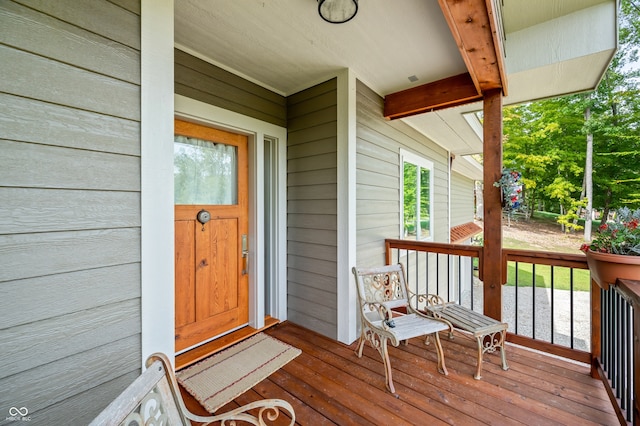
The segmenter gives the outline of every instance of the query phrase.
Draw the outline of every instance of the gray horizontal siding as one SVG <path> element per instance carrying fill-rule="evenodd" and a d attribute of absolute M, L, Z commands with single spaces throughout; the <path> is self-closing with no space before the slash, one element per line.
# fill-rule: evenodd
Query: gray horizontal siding
<path fill-rule="evenodd" d="M 101 74 L 105 74 L 136 85 L 140 81 L 139 51 L 119 43 L 107 42 L 100 36 L 52 17 L 44 16 L 38 12 L 14 3 L 6 2 L 3 6 L 3 12 L 0 16 L 0 36 L 5 44 L 43 57 L 53 57 L 61 62 L 73 64 L 78 67 Z"/>
<path fill-rule="evenodd" d="M 175 53 L 175 93 L 251 117 L 284 127 L 286 126 L 286 99 L 282 96 L 182 51 L 176 48 Z"/>
<path fill-rule="evenodd" d="M 140 336 L 136 335 L 101 346 L 89 349 L 51 363 L 41 365 L 30 370 L 2 379 L 2 388 L 12 390 L 0 393 L 0 406 L 7 407 L 23 404 L 28 408 L 32 421 L 36 424 L 42 424 L 39 419 L 39 411 L 85 392 L 92 392 L 91 407 L 85 407 L 78 413 L 69 414 L 69 421 L 76 415 L 86 415 L 93 418 L 111 401 L 122 389 L 111 395 L 107 395 L 95 385 L 106 383 L 128 372 L 139 370 L 141 353 L 131 348 L 140 348 Z M 59 409 L 64 409 L 67 404 L 63 404 Z M 116 390 L 111 389 L 111 394 Z"/>
<path fill-rule="evenodd" d="M 103 151 L 136 156 L 140 156 L 140 126 L 139 122 L 44 102 L 32 99 L 0 93 L 0 119 L 2 123 L 2 134 L 5 139 L 22 142 L 28 142 L 94 151 Z"/>
<path fill-rule="evenodd" d="M 140 120 L 140 89 L 138 85 L 76 67 L 72 65 L 56 61 L 30 53 L 13 49 L 7 46 L 0 45 L 0 55 L 3 59 L 0 63 L 0 74 L 5 76 L 10 75 L 15 77 L 10 79 L 6 78 L 0 79 L 0 91 L 6 93 L 74 107 L 80 109 L 135 120 Z"/>
<path fill-rule="evenodd" d="M 140 204 L 140 192 L 134 192 L 30 188 L 18 187 L 14 188 L 0 187 L 0 234 L 16 234 L 23 233 L 26 226 L 32 232 L 68 231 L 77 230 L 94 230 L 106 228 L 127 228 L 140 226 L 140 217 L 131 206 Z"/>
<path fill-rule="evenodd" d="M 51 318 L 45 321 L 32 322 L 6 330 L 0 330 L 0 339 L 5 342 L 12 342 L 12 344 L 5 346 L 0 357 L 0 361 L 3 366 L 0 376 L 2 378 L 38 367 L 40 365 L 69 357 L 79 352 L 83 352 L 88 348 L 103 346 L 115 341 L 140 333 L 140 322 L 137 316 L 139 309 L 139 299 L 135 298 L 121 302 Z M 51 341 L 64 342 L 64 344 L 52 345 Z"/>
<path fill-rule="evenodd" d="M 470 222 L 474 220 L 474 197 L 475 181 L 457 173 L 452 173 L 451 180 L 451 227 Z"/>
<path fill-rule="evenodd" d="M 69 413 L 73 413 L 73 424 L 82 425 L 88 424 L 94 419 L 95 415 L 86 409 L 87 406 L 94 406 L 97 411 L 105 408 L 100 405 L 96 406 L 96 401 L 109 402 L 137 378 L 138 372 L 130 372 L 118 377 L 103 384 L 98 387 L 89 389 L 85 392 L 75 395 L 60 402 L 47 407 L 37 412 L 37 423 L 45 425 L 66 425 L 70 424 L 71 420 Z M 32 418 L 32 423 L 35 424 Z"/>
<path fill-rule="evenodd" d="M 91 268 L 110 266 L 140 261 L 140 228 L 128 228 L 126 229 L 106 229 L 95 231 L 80 231 L 45 233 L 30 233 L 0 236 L 0 282 L 75 271 Z"/>
<path fill-rule="evenodd" d="M 137 263 L 127 264 L 89 269 L 66 273 L 10 281 L 0 284 L 3 295 L 11 295 L 12 299 L 3 298 L 0 304 L 3 314 L 0 318 L 0 329 L 6 329 L 33 322 L 43 321 L 49 318 L 55 318 L 70 313 L 93 309 L 99 306 L 116 304 L 126 300 L 140 297 L 140 269 Z M 62 293 L 66 303 L 50 303 L 59 299 Z"/>
<path fill-rule="evenodd" d="M 59 0 L 55 1 L 45 0 L 15 0 L 15 3 L 19 3 L 53 17 L 62 22 L 66 22 L 96 34 L 120 44 L 140 50 L 140 20 L 139 13 L 135 13 L 135 3 L 139 11 L 139 0 L 126 2 L 134 5 L 124 9 L 113 2 L 90 0 Z"/>
<path fill-rule="evenodd" d="M 0 139 L 0 150 L 3 154 L 0 158 L 0 181 L 8 186 L 23 187 L 105 190 L 140 191 L 140 161 L 138 157 L 110 153 L 87 151 L 54 146 L 10 141 Z M 24 166 L 26 159 L 34 168 Z M 38 173 L 33 173 L 36 168 Z"/>
<path fill-rule="evenodd" d="M 288 206 L 287 229 L 288 251 L 287 261 L 288 271 L 288 318 L 292 321 L 333 338 L 337 336 L 336 326 L 337 322 L 337 91 L 336 80 L 334 79 L 287 97 L 288 128 L 287 171 L 287 194 Z"/>
<path fill-rule="evenodd" d="M 0 313 L 0 341 L 4 342 L 0 351 L 0 407 L 26 406 L 34 424 L 86 424 L 139 374 L 141 353 L 140 265 L 140 3 L 136 0 L 57 0 L 20 0 L 0 2 L 0 130 Z"/>
<path fill-rule="evenodd" d="M 434 163 L 434 199 L 435 241 L 448 241 L 448 152 L 401 121 L 388 121 L 383 118 L 383 99 L 358 80 L 357 87 L 356 202 L 357 233 L 356 231 L 357 264 L 361 266 L 376 266 L 384 263 L 384 238 L 399 238 L 400 227 L 400 149 L 405 149 L 425 157 Z"/>

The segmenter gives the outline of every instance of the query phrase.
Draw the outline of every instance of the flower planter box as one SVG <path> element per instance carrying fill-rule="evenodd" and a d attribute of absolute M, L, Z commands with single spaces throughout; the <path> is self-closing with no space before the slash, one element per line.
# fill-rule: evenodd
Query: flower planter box
<path fill-rule="evenodd" d="M 588 249 L 585 253 L 591 274 L 591 278 L 603 289 L 608 290 L 609 285 L 615 285 L 616 279 L 626 279 L 640 281 L 640 256 L 621 255 L 595 252 Z"/>

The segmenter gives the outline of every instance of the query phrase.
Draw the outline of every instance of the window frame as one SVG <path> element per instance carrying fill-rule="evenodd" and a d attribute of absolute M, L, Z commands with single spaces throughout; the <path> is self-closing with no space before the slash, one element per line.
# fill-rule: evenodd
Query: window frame
<path fill-rule="evenodd" d="M 404 225 L 404 192 L 405 184 L 404 173 L 405 163 L 410 163 L 420 168 L 429 170 L 429 226 L 428 230 L 429 234 L 427 237 L 419 238 L 415 238 L 416 241 L 434 241 L 434 181 L 435 173 L 434 162 L 422 156 L 400 148 L 400 162 L 399 166 L 400 176 L 400 215 L 399 234 L 401 239 L 406 239 Z"/>

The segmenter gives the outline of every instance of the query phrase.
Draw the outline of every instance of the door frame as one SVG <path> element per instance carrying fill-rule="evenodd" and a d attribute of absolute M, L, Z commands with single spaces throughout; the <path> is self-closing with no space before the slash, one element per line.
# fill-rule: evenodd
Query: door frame
<path fill-rule="evenodd" d="M 286 268 L 286 140 L 287 132 L 285 128 L 201 102 L 181 95 L 174 95 L 175 118 L 186 120 L 232 132 L 243 134 L 248 137 L 249 189 L 249 326 L 258 329 L 264 327 L 265 309 L 265 291 L 270 291 L 271 308 L 271 316 L 283 321 L 287 319 L 286 294 L 287 285 Z M 272 191 L 276 213 L 271 223 L 267 224 L 264 216 L 265 200 L 261 185 L 264 168 L 264 138 L 275 140 L 277 153 L 274 166 L 277 171 Z M 275 248 L 272 268 L 275 286 L 265 290 L 264 280 L 265 272 L 264 257 L 265 249 L 265 226 L 271 226 L 273 238 L 269 248 Z"/>

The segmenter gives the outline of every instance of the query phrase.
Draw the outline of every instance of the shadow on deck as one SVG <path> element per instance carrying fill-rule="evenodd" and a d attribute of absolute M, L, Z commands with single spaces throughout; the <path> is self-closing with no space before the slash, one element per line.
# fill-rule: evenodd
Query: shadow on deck
<path fill-rule="evenodd" d="M 403 425 L 448 424 L 467 425 L 490 424 L 567 425 L 620 424 L 601 382 L 589 376 L 589 366 L 567 361 L 512 345 L 506 346 L 510 371 L 500 369 L 500 358 L 498 354 L 485 355 L 482 380 L 474 380 L 476 353 L 475 342 L 460 335 L 451 341 L 443 334 L 442 339 L 449 376 L 443 376 L 437 372 L 434 346 L 424 346 L 422 339 L 412 339 L 409 344 L 389 348 L 398 398 L 386 391 L 382 362 L 378 353 L 367 344 L 361 360 L 354 353 L 355 343 L 347 346 L 288 322 L 271 328 L 266 333 L 301 349 L 301 355 L 222 409 L 230 408 L 263 398 L 281 398 L 290 402 L 296 410 L 297 425 L 337 425 Z M 206 413 L 191 397 L 184 396 L 193 412 Z"/>

